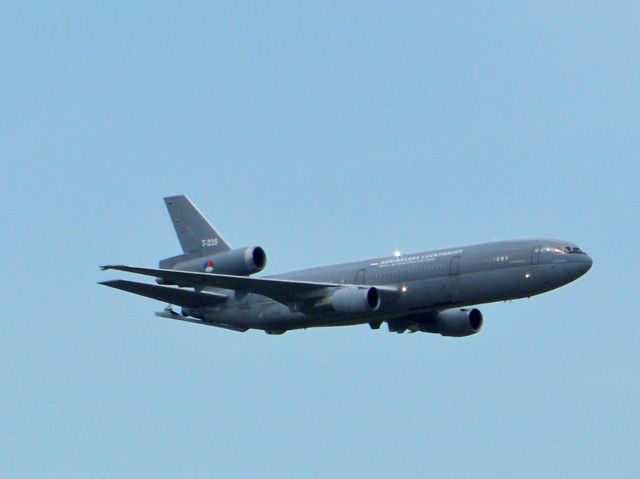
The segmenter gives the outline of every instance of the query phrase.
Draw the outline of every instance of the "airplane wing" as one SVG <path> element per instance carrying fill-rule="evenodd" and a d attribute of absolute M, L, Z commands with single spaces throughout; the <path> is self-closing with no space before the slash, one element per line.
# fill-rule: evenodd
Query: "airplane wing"
<path fill-rule="evenodd" d="M 197 292 L 168 287 L 122 280 L 114 280 L 102 282 L 100 284 L 155 299 L 182 307 L 191 308 L 214 306 L 227 300 L 228 296 L 223 294 L 204 292 Z"/>
<path fill-rule="evenodd" d="M 181 271 L 175 270 L 132 267 L 121 265 L 108 265 L 100 268 L 104 270 L 117 270 L 156 277 L 182 286 L 199 288 L 206 287 L 212 287 L 262 295 L 273 299 L 286 305 L 295 297 L 328 288 L 336 289 L 350 287 L 369 287 L 364 285 L 339 284 L 271 278 L 258 278 L 230 275 Z M 396 287 L 374 286 L 383 294 L 395 295 L 399 292 Z M 327 294 L 321 292 L 321 296 Z"/>

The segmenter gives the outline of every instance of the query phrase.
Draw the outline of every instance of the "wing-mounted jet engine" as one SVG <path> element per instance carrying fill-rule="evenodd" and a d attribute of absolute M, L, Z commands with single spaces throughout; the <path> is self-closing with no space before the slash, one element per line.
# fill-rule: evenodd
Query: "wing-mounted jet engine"
<path fill-rule="evenodd" d="M 408 330 L 412 332 L 422 332 L 437 333 L 443 336 L 458 337 L 470 336 L 477 333 L 481 330 L 483 323 L 483 316 L 480 310 L 475 308 L 471 309 L 464 308 L 462 309 L 452 309 L 429 313 L 410 315 L 397 320 L 389 321 L 389 330 L 392 332 L 402 333 Z"/>
<path fill-rule="evenodd" d="M 332 294 L 323 298 L 314 304 L 315 310 L 322 309 L 330 309 L 339 313 L 364 313 L 376 311 L 380 308 L 382 301 L 380 293 L 376 287 L 371 287 L 363 288 L 355 286 L 338 289 Z"/>
<path fill-rule="evenodd" d="M 469 336 L 477 333 L 481 330 L 483 323 L 483 316 L 480 310 L 475 308 L 471 309 L 462 308 L 464 309 L 452 309 L 441 311 L 436 314 L 434 319 L 420 322 L 420 331 L 427 332 L 438 333 L 444 336 L 460 337 Z"/>

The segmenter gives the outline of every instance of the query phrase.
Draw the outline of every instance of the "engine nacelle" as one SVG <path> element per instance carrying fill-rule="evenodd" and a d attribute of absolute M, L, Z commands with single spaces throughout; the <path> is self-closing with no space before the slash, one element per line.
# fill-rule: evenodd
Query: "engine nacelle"
<path fill-rule="evenodd" d="M 329 298 L 334 311 L 341 313 L 363 313 L 375 311 L 379 309 L 381 304 L 381 298 L 379 292 L 375 287 L 365 288 L 349 287 L 340 289 Z"/>
<path fill-rule="evenodd" d="M 461 337 L 472 335 L 480 331 L 483 323 L 483 315 L 477 308 L 469 309 L 453 309 L 441 311 L 435 314 L 432 320 L 420 323 L 420 330 L 426 332 L 438 333 L 444 336 Z"/>
<path fill-rule="evenodd" d="M 267 257 L 265 251 L 260 247 L 248 247 L 230 250 L 212 255 L 188 260 L 174 264 L 171 269 L 187 271 L 214 273 L 247 276 L 262 271 L 266 265 L 267 261 Z"/>

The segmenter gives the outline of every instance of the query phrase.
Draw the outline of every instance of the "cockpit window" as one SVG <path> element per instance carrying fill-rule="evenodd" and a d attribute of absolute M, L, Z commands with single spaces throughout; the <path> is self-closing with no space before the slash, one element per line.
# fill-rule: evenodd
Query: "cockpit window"
<path fill-rule="evenodd" d="M 536 248 L 536 252 L 547 252 L 552 253 L 556 255 L 567 254 L 587 254 L 582 251 L 579 247 L 566 245 L 568 246 L 545 246 L 547 247 Z"/>
<path fill-rule="evenodd" d="M 564 254 L 565 252 L 563 248 L 562 247 L 558 247 L 546 246 L 547 247 L 542 247 L 538 250 L 541 252 L 544 252 L 556 254 Z"/>

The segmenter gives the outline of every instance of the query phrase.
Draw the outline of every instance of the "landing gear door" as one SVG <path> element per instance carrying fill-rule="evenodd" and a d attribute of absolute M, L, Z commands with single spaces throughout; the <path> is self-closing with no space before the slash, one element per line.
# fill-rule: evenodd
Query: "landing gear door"
<path fill-rule="evenodd" d="M 531 263 L 532 265 L 536 265 L 540 264 L 540 256 L 542 248 L 541 246 L 536 246 L 532 251 L 531 259 Z"/>

